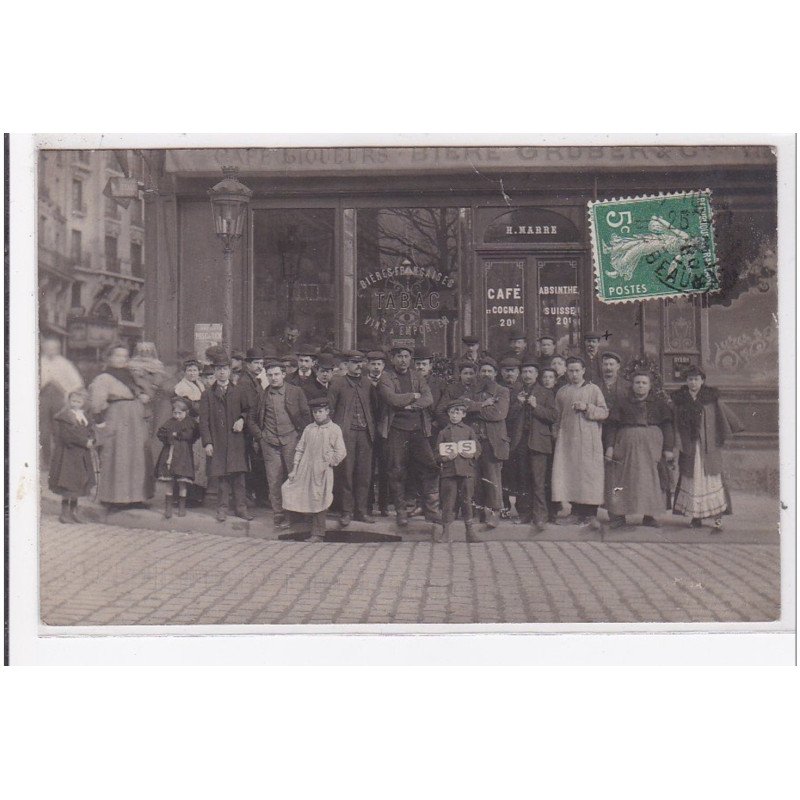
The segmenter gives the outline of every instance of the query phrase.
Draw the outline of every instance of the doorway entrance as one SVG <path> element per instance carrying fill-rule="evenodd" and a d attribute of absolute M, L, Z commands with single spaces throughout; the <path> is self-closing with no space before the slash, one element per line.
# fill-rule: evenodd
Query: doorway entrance
<path fill-rule="evenodd" d="M 508 351 L 508 339 L 510 330 L 522 331 L 528 340 L 531 350 L 535 349 L 538 338 L 543 335 L 551 335 L 555 339 L 557 352 L 566 354 L 579 351 L 581 342 L 582 320 L 588 318 L 591 293 L 591 277 L 587 278 L 583 270 L 584 254 L 577 252 L 506 252 L 480 255 L 484 305 L 482 339 L 490 353 L 499 355 Z"/>

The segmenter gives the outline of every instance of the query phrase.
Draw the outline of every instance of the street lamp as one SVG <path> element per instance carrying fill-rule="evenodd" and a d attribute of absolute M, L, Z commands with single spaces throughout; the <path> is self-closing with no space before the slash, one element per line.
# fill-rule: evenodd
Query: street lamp
<path fill-rule="evenodd" d="M 224 337 L 230 349 L 233 343 L 233 254 L 235 241 L 242 237 L 247 207 L 253 192 L 235 177 L 238 171 L 237 167 L 222 167 L 224 179 L 208 190 L 211 203 L 216 235 L 222 240 L 224 246 L 223 253 L 224 261 L 223 284 L 223 323 Z"/>

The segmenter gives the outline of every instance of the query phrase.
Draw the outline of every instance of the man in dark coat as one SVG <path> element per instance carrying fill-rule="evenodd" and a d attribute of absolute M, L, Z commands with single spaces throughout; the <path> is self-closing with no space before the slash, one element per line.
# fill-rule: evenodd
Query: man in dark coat
<path fill-rule="evenodd" d="M 371 512 L 374 508 L 376 497 L 375 483 L 377 485 L 377 502 L 378 510 L 381 516 L 388 516 L 389 491 L 388 478 L 388 454 L 387 441 L 379 434 L 373 442 L 373 473 L 374 479 L 370 486 L 370 491 L 368 505 Z M 387 358 L 383 351 L 376 350 L 367 352 L 367 377 L 370 383 L 370 398 L 374 419 L 377 425 L 381 412 L 381 402 L 378 390 L 378 384 L 385 369 Z"/>
<path fill-rule="evenodd" d="M 408 523 L 405 501 L 405 479 L 411 461 L 421 473 L 425 493 L 426 519 L 440 523 L 438 480 L 439 468 L 430 445 L 431 422 L 429 410 L 432 403 L 432 395 L 425 379 L 415 370 L 411 369 L 412 353 L 410 347 L 400 346 L 392 350 L 393 370 L 383 372 L 378 384 L 378 392 L 382 403 L 379 427 L 380 435 L 388 441 L 389 481 L 395 505 L 398 526 L 406 527 Z"/>
<path fill-rule="evenodd" d="M 441 430 L 449 421 L 447 407 L 452 400 L 467 397 L 475 389 L 478 368 L 476 363 L 469 360 L 462 360 L 456 366 L 458 381 L 446 385 L 439 402 L 435 410 L 435 414 Z"/>
<path fill-rule="evenodd" d="M 598 383 L 605 399 L 609 412 L 609 418 L 603 423 L 602 438 L 604 454 L 611 447 L 614 439 L 614 423 L 612 417 L 614 408 L 627 398 L 631 391 L 631 384 L 620 375 L 622 359 L 620 355 L 613 351 L 608 350 L 601 353 L 602 376 Z M 614 488 L 619 484 L 617 477 L 617 464 L 612 460 L 605 457 L 604 464 L 605 479 L 604 500 L 604 505 L 608 511 L 611 524 L 615 528 L 619 526 L 620 517 L 611 512 Z M 621 520 L 624 524 L 624 515 Z"/>
<path fill-rule="evenodd" d="M 261 398 L 267 386 L 266 376 L 264 370 L 264 354 L 262 348 L 255 346 L 248 349 L 243 357 L 244 367 L 236 384 L 242 393 L 250 410 L 251 414 L 257 413 Z M 245 478 L 247 496 L 258 505 L 267 506 L 267 496 L 266 477 L 263 460 L 260 453 L 259 442 L 254 439 L 248 425 L 245 430 L 246 451 L 248 468 Z"/>
<path fill-rule="evenodd" d="M 311 384 L 315 381 L 314 369 L 316 365 L 317 355 L 316 349 L 311 347 L 302 347 L 296 352 L 298 368 L 289 381 L 301 388 Z"/>
<path fill-rule="evenodd" d="M 518 498 L 523 488 L 520 484 L 519 480 L 521 473 L 516 453 L 512 450 L 508 458 L 502 466 L 503 505 L 500 516 L 504 519 L 509 518 L 511 506 L 511 494 Z M 500 361 L 500 376 L 498 384 L 508 389 L 511 400 L 509 415 L 507 419 L 507 428 L 509 435 L 512 428 L 511 420 L 514 409 L 513 400 L 522 389 L 522 383 L 520 377 L 521 362 L 517 357 L 508 355 Z"/>
<path fill-rule="evenodd" d="M 496 384 L 497 362 L 489 356 L 481 358 L 479 384 L 468 393 L 467 421 L 477 435 L 482 451 L 477 463 L 476 485 L 478 489 L 476 500 L 484 506 L 488 526 L 494 529 L 499 523 L 499 513 L 502 503 L 502 463 L 509 457 L 509 439 L 506 426 L 506 420 L 509 409 L 509 390 Z"/>
<path fill-rule="evenodd" d="M 538 343 L 539 347 L 538 362 L 540 371 L 550 366 L 552 358 L 556 355 L 556 342 L 554 337 L 548 334 L 546 334 L 539 337 Z"/>
<path fill-rule="evenodd" d="M 316 363 L 313 380 L 300 383 L 300 387 L 304 392 L 309 402 L 313 399 L 327 398 L 335 364 L 332 354 L 323 353 L 316 359 Z"/>
<path fill-rule="evenodd" d="M 305 394 L 300 388 L 287 382 L 285 369 L 279 361 L 269 361 L 265 366 L 269 386 L 262 396 L 257 414 L 250 416 L 248 423 L 254 438 L 258 439 L 263 456 L 274 523 L 280 529 L 290 528 L 282 506 L 282 485 L 293 468 L 296 447 L 303 431 L 313 420 Z"/>
<path fill-rule="evenodd" d="M 459 361 L 468 361 L 474 364 L 477 371 L 479 361 L 482 355 L 485 355 L 481 351 L 480 341 L 478 337 L 471 335 L 467 335 L 461 338 L 465 348 L 465 349 Z"/>
<path fill-rule="evenodd" d="M 218 497 L 217 520 L 224 522 L 227 516 L 232 491 L 236 515 L 247 520 L 254 519 L 247 509 L 245 490 L 245 475 L 247 468 L 244 429 L 250 410 L 246 400 L 239 388 L 230 382 L 230 360 L 225 354 L 217 354 L 213 363 L 215 379 L 214 385 L 203 393 L 200 402 L 200 432 L 205 451 L 209 459 L 207 475 L 218 479 Z"/>
<path fill-rule="evenodd" d="M 527 336 L 520 330 L 516 328 L 512 328 L 508 333 L 508 351 L 502 355 L 515 358 L 521 362 L 529 357 L 528 346 Z"/>
<path fill-rule="evenodd" d="M 341 516 L 339 522 L 340 527 L 345 528 L 354 520 L 371 524 L 376 521 L 368 514 L 368 496 L 372 474 L 373 446 L 376 436 L 376 429 L 370 397 L 371 385 L 368 378 L 362 374 L 365 358 L 358 350 L 345 353 L 346 375 L 332 378 L 329 392 L 329 400 L 332 420 L 341 428 L 347 453 L 343 461 L 336 467 L 335 478 L 339 483 L 341 494 Z"/>
<path fill-rule="evenodd" d="M 549 482 L 547 472 L 553 450 L 552 425 L 558 420 L 554 393 L 538 383 L 538 364 L 528 359 L 522 366 L 522 388 L 511 400 L 511 410 L 509 414 L 513 421 L 510 429 L 512 453 L 517 453 L 523 490 L 516 501 L 521 524 L 531 522 L 536 532 L 543 532 L 545 520 L 550 517 L 546 488 Z"/>

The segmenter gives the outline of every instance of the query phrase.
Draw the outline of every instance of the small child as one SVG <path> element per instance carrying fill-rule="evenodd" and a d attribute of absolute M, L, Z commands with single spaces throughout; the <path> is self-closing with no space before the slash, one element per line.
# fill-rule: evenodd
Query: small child
<path fill-rule="evenodd" d="M 189 415 L 190 402 L 182 398 L 173 398 L 171 402 L 172 406 L 172 416 L 157 432 L 157 437 L 164 444 L 156 464 L 155 472 L 157 480 L 169 482 L 165 502 L 164 518 L 168 519 L 172 517 L 173 497 L 178 494 L 178 516 L 185 517 L 186 499 L 189 484 L 193 483 L 195 475 L 193 453 L 192 447 L 199 435 L 198 423 L 194 417 Z"/>
<path fill-rule="evenodd" d="M 306 427 L 296 448 L 293 468 L 282 488 L 282 502 L 284 509 L 311 515 L 312 524 L 309 542 L 322 542 L 325 532 L 326 512 L 333 500 L 334 468 L 347 456 L 341 428 L 330 420 L 330 408 L 327 398 L 315 398 L 308 402 L 315 421 Z"/>
<path fill-rule="evenodd" d="M 441 542 L 451 542 L 450 526 L 456 517 L 458 508 L 462 508 L 465 524 L 465 541 L 469 542 L 472 538 L 472 499 L 474 490 L 475 470 L 475 461 L 481 453 L 481 447 L 472 428 L 463 422 L 467 409 L 466 400 L 456 399 L 446 405 L 449 422 L 439 433 L 437 439 L 437 457 L 442 466 L 442 473 L 440 483 L 440 497 L 442 516 Z"/>
<path fill-rule="evenodd" d="M 83 388 L 68 393 L 68 405 L 54 416 L 54 446 L 49 475 L 49 489 L 62 496 L 61 509 L 59 521 L 64 524 L 80 523 L 84 521 L 77 513 L 77 503 L 79 497 L 88 495 L 95 483 L 95 473 L 93 457 L 95 431 L 83 411 L 89 394 Z"/>

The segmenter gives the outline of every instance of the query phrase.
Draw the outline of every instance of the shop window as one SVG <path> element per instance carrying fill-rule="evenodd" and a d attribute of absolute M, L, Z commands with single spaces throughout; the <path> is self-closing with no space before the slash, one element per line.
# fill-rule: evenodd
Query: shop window
<path fill-rule="evenodd" d="M 357 214 L 356 272 L 357 294 L 357 348 L 362 349 L 384 349 L 401 344 L 427 347 L 436 356 L 450 357 L 458 353 L 457 326 L 459 311 L 459 210 L 455 208 L 384 208 L 380 209 L 358 209 Z"/>
<path fill-rule="evenodd" d="M 335 213 L 333 209 L 265 209 L 253 211 L 253 319 L 254 341 L 281 354 L 294 345 L 295 329 L 301 343 L 322 347 L 335 344 L 337 323 L 335 281 Z"/>

